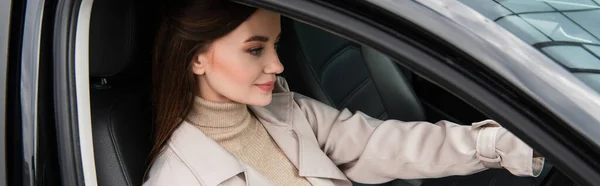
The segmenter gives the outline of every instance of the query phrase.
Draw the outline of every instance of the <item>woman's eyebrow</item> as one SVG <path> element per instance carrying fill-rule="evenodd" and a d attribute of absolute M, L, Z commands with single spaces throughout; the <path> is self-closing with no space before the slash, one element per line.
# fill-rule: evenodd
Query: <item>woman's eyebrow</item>
<path fill-rule="evenodd" d="M 256 36 L 253 36 L 246 40 L 245 42 L 251 42 L 255 41 L 266 42 L 270 39 L 268 37 L 264 36 L 254 35 Z"/>
<path fill-rule="evenodd" d="M 270 39 L 266 36 L 254 35 L 256 36 L 253 36 L 246 40 L 245 42 L 254 42 L 252 41 L 266 42 Z M 281 33 L 276 37 L 275 41 L 279 40 L 279 39 L 281 35 Z"/>

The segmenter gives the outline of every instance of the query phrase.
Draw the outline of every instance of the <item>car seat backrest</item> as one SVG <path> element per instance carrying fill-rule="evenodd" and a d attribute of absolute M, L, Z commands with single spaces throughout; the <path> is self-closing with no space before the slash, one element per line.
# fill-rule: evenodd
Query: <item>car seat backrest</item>
<path fill-rule="evenodd" d="M 135 4 L 135 0 L 98 0 L 93 2 L 90 26 L 90 77 L 91 81 L 90 92 L 90 97 L 95 160 L 98 185 L 103 186 L 126 185 L 141 185 L 143 177 L 148 161 L 148 154 L 152 144 L 152 112 L 150 100 L 150 86 L 151 74 L 149 59 L 150 53 L 148 45 L 152 42 L 153 30 L 148 23 L 152 16 L 144 15 L 145 11 L 150 14 L 150 10 L 145 10 Z"/>

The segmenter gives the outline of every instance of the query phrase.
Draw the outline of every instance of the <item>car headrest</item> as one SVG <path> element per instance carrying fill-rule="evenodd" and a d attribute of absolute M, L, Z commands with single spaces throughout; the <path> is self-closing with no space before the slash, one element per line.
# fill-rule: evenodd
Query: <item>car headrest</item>
<path fill-rule="evenodd" d="M 136 53 L 138 49 L 138 41 L 136 14 L 133 0 L 95 0 L 93 4 L 91 15 L 89 43 L 90 65 L 90 75 L 94 77 L 107 77 L 115 75 L 122 71 L 136 60 Z"/>

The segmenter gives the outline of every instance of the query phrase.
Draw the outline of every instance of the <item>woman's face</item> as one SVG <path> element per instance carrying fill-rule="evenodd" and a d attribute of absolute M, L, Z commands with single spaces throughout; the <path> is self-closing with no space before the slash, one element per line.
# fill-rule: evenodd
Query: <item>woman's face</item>
<path fill-rule="evenodd" d="M 228 102 L 232 101 L 245 104 L 262 106 L 267 105 L 271 102 L 276 74 L 283 72 L 283 67 L 279 60 L 275 47 L 279 39 L 280 31 L 280 14 L 262 9 L 258 9 L 255 13 L 239 26 L 231 32 L 213 42 L 206 51 L 198 54 L 192 63 L 192 70 L 197 76 L 199 87 L 198 96 L 210 101 L 221 102 Z"/>

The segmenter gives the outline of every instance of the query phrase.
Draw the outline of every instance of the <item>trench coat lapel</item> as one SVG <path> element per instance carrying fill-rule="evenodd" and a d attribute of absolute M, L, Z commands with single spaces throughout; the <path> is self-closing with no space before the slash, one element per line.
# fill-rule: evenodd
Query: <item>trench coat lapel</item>
<path fill-rule="evenodd" d="M 195 176 L 203 185 L 210 186 L 215 186 L 228 179 L 244 171 L 244 168 L 240 162 L 231 154 L 223 148 L 216 142 L 202 133 L 199 129 L 186 121 L 185 121 L 174 132 L 170 140 L 169 145 L 174 152 L 192 171 Z"/>
<path fill-rule="evenodd" d="M 320 178 L 346 180 L 346 177 L 321 149 L 314 134 L 310 128 L 308 121 L 300 109 L 295 110 L 293 97 L 293 93 L 287 92 L 273 94 L 273 99 L 270 105 L 263 107 L 250 107 L 253 112 L 265 127 L 270 135 L 292 163 L 298 168 L 300 176 L 306 177 L 312 184 L 316 181 L 320 184 L 324 183 Z M 328 185 L 333 185 L 330 181 Z"/>

